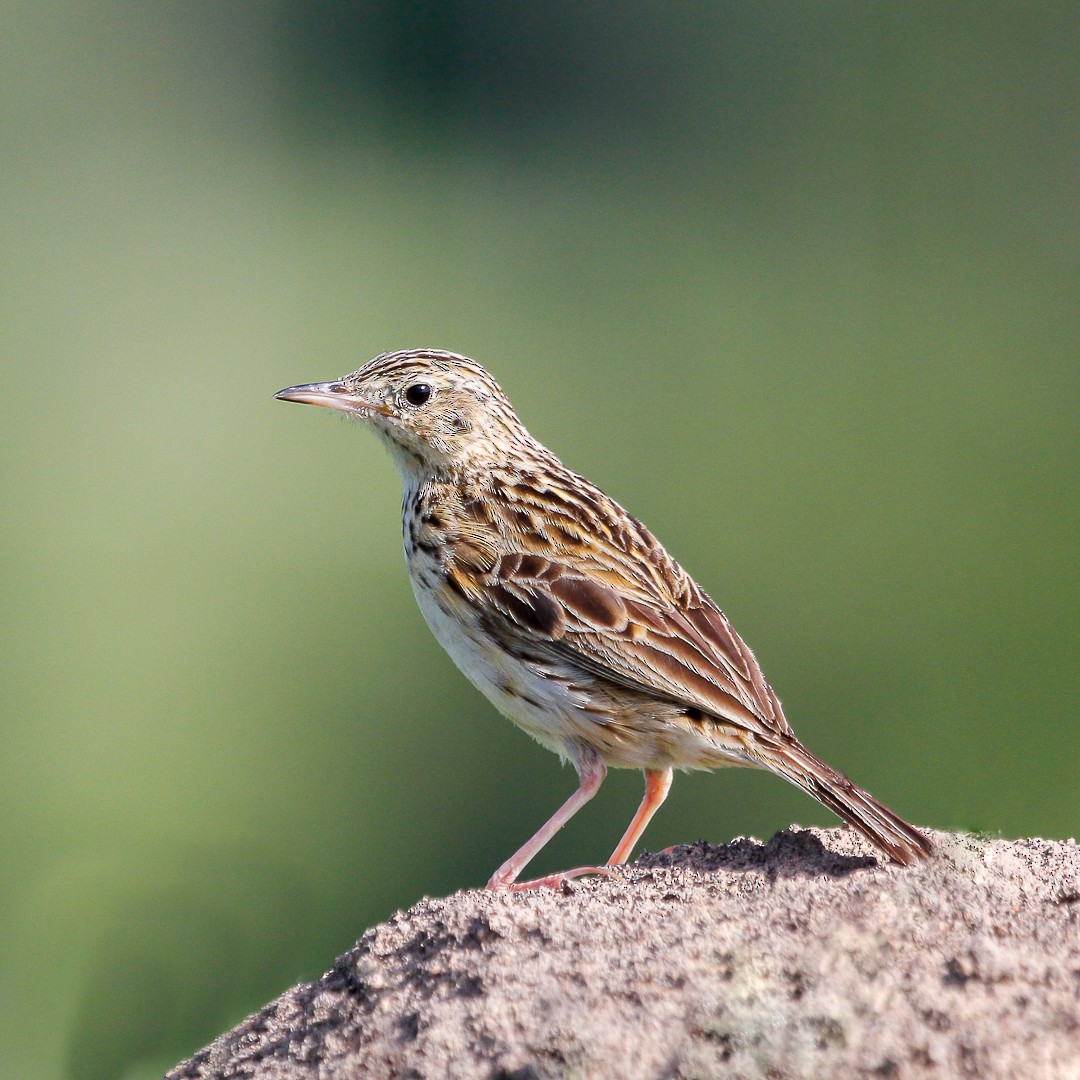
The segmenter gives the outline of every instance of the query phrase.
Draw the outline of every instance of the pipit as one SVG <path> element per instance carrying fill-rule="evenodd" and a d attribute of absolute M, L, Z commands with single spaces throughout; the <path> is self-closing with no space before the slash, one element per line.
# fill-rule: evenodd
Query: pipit
<path fill-rule="evenodd" d="M 383 354 L 341 380 L 289 387 L 276 398 L 337 409 L 371 427 L 387 445 L 403 479 L 403 535 L 408 572 L 419 607 L 437 640 L 467 677 L 498 710 L 577 769 L 579 787 L 545 825 L 493 874 L 488 889 L 521 889 L 557 885 L 580 874 L 604 872 L 604 867 L 583 867 L 521 883 L 517 877 L 545 844 L 598 790 L 609 766 L 644 770 L 645 796 L 606 866 L 624 864 L 671 786 L 673 770 L 745 766 L 768 769 L 796 785 L 840 816 L 892 860 L 908 865 L 930 854 L 926 837 L 801 745 L 751 652 L 718 607 L 641 523 L 587 480 L 574 473 L 526 431 L 499 385 L 478 363 L 453 353 L 424 349 Z"/>

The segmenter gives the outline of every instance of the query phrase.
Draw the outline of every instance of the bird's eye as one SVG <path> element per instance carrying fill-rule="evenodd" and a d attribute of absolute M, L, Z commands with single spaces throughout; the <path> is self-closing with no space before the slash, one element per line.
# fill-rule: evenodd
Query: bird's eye
<path fill-rule="evenodd" d="M 411 405 L 416 406 L 420 406 L 426 403 L 430 397 L 433 389 L 427 384 L 422 383 L 418 383 L 410 386 L 405 390 L 404 395 L 406 401 Z"/>

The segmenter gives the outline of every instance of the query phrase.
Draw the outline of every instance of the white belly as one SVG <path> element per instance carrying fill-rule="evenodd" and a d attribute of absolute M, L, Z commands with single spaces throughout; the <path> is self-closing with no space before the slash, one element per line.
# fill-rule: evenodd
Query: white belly
<path fill-rule="evenodd" d="M 545 746 L 566 757 L 566 741 L 581 722 L 580 715 L 587 698 L 584 691 L 571 685 L 553 663 L 523 662 L 494 645 L 459 598 L 444 596 L 444 603 L 451 599 L 464 610 L 449 613 L 437 602 L 430 588 L 419 580 L 419 575 L 409 573 L 418 605 L 436 639 L 463 673 L 497 709 Z M 577 726 L 569 719 L 574 714 Z"/>

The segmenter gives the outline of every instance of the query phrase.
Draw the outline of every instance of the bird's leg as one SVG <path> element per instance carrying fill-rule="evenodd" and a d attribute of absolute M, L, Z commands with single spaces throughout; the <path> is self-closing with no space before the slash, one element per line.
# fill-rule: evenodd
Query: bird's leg
<path fill-rule="evenodd" d="M 645 793 L 635 814 L 625 833 L 608 861 L 608 865 L 620 865 L 626 862 L 654 814 L 666 799 L 672 783 L 673 772 L 671 768 L 645 770 Z"/>
<path fill-rule="evenodd" d="M 557 887 L 565 881 L 583 874 L 604 873 L 603 867 L 583 867 L 531 881 L 517 883 L 516 879 L 525 867 L 547 843 L 599 789 L 606 775 L 606 767 L 598 757 L 591 757 L 578 766 L 579 786 L 571 796 L 539 830 L 494 873 L 486 887 L 493 890 L 525 890 L 543 887 Z"/>

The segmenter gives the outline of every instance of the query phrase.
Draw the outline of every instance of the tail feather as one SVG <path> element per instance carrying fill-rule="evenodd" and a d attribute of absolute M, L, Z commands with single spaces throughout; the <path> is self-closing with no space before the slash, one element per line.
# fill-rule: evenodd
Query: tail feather
<path fill-rule="evenodd" d="M 803 790 L 840 817 L 892 860 L 902 865 L 909 865 L 930 856 L 931 842 L 920 832 L 852 782 L 845 775 L 819 759 L 794 738 L 786 737 L 765 740 L 759 736 L 752 741 L 749 748 L 752 755 L 761 766 L 780 775 Z"/>

